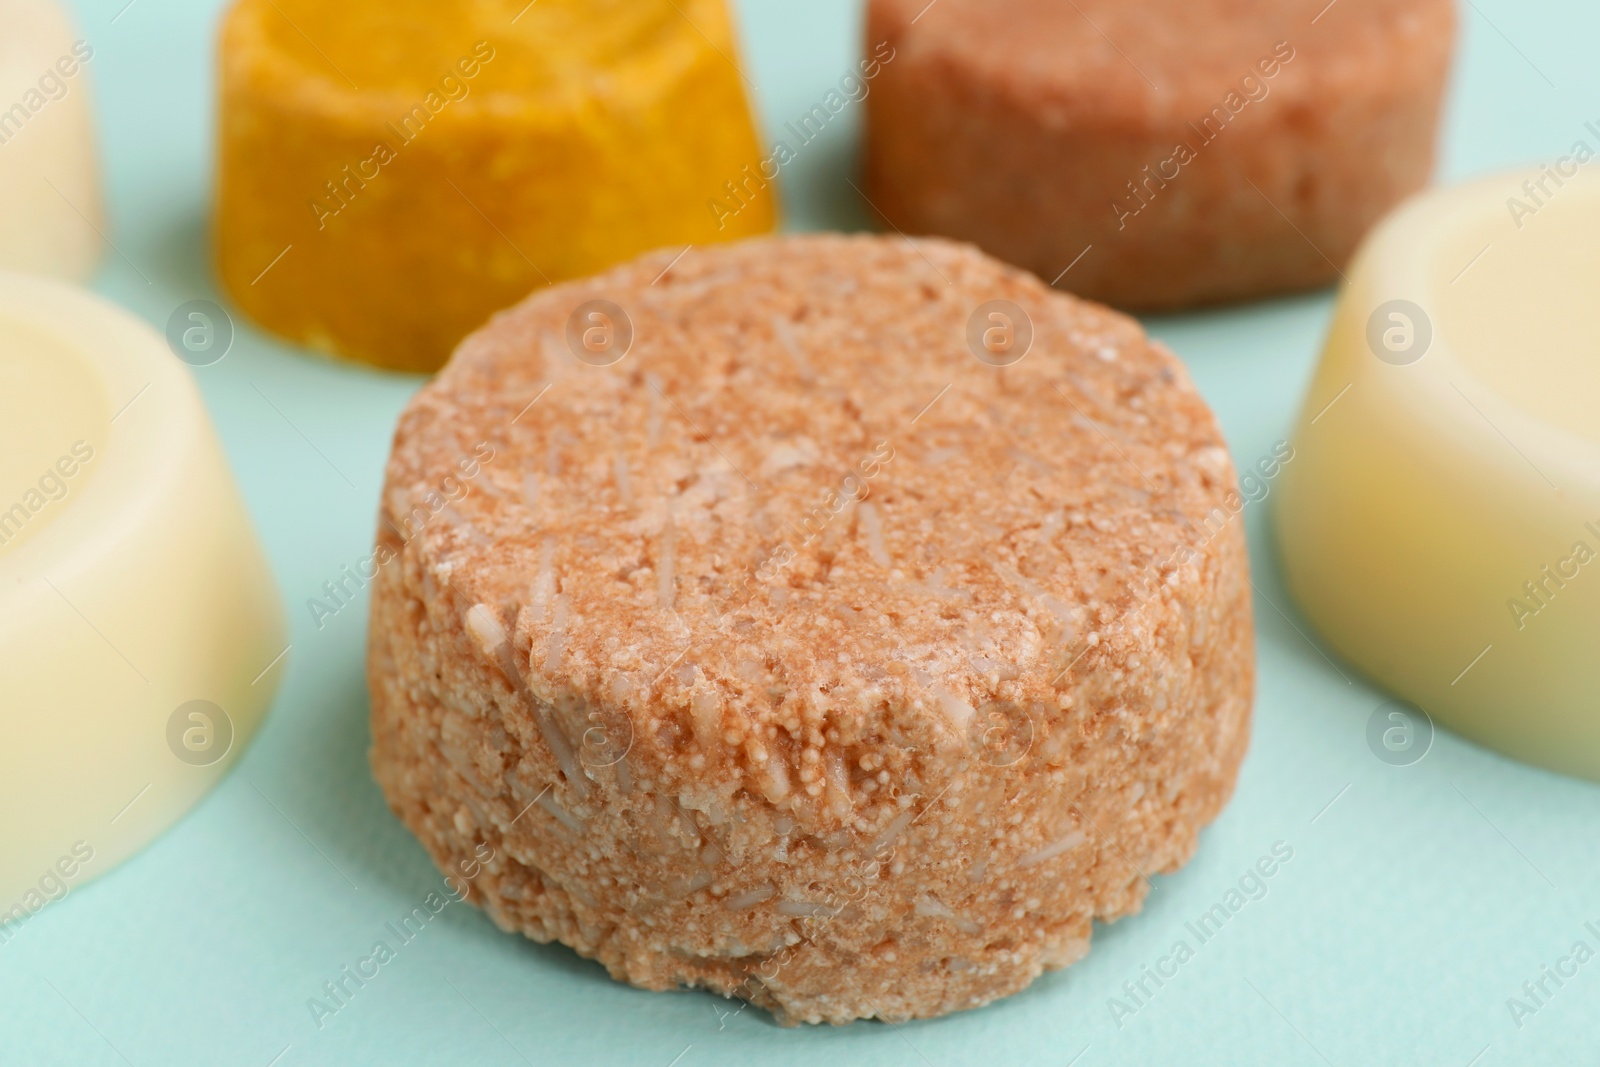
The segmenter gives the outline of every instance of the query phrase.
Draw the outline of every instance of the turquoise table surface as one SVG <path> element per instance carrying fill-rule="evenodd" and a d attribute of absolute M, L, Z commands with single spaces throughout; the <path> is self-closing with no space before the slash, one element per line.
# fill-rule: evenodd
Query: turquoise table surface
<path fill-rule="evenodd" d="M 43 910 L 0 953 L 0 1065 L 588 1064 L 693 1067 L 835 1063 L 945 1067 L 959 1064 L 1476 1065 L 1600 1063 L 1600 962 L 1589 962 L 1520 1021 L 1506 1003 L 1581 940 L 1600 950 L 1600 819 L 1600 787 L 1518 765 L 1442 731 L 1420 763 L 1398 768 L 1375 759 L 1364 738 L 1369 715 L 1385 697 L 1319 645 L 1290 603 L 1276 571 L 1266 501 L 1246 509 L 1257 596 L 1259 683 L 1253 743 L 1233 800 L 1182 872 L 1157 878 L 1142 914 L 1098 930 L 1088 958 L 993 1006 L 933 1021 L 787 1030 L 708 993 L 647 993 L 620 985 L 570 951 L 503 934 L 470 906 L 451 904 L 320 1029 L 306 1001 L 442 882 L 421 848 L 389 813 L 368 771 L 364 599 L 316 625 L 306 600 L 369 550 L 381 473 L 395 417 L 422 380 L 333 364 L 276 342 L 242 321 L 230 355 L 195 371 L 268 552 L 293 623 L 292 648 L 275 708 L 236 770 L 190 814 L 132 861 Z M 182 301 L 219 298 L 207 256 L 217 3 L 209 0 L 81 0 L 77 17 L 89 42 L 113 226 L 96 289 L 159 327 Z M 1590 0 L 1473 0 L 1462 5 L 1462 41 L 1449 99 L 1439 178 L 1449 180 L 1560 156 L 1600 113 L 1600 8 Z M 1331 292 L 1147 322 L 1189 365 L 1243 464 L 1287 435 L 1331 313 Z M 856 60 L 862 13 L 852 0 L 745 0 L 740 34 L 768 134 L 817 103 Z M 790 227 L 866 229 L 870 213 L 851 186 L 861 109 L 853 104 L 785 172 Z M 1264 887 L 1136 1010 L 1124 992 L 1273 846 L 1293 853 Z M 1306 0 L 1304 34 L 1325 2 Z"/>

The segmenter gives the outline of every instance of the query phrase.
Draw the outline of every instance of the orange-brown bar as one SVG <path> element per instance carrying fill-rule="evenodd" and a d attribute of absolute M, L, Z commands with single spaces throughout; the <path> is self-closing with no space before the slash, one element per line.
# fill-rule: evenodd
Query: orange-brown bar
<path fill-rule="evenodd" d="M 1059 292 L 964 245 L 880 236 L 803 236 L 649 255 L 608 274 L 537 293 L 470 337 L 400 418 L 383 492 L 368 647 L 374 770 L 390 804 L 460 890 L 504 928 L 599 959 L 615 977 L 653 990 L 692 984 L 746 999 L 793 1023 L 932 1016 L 985 1004 L 1083 956 L 1094 924 L 1137 911 L 1154 873 L 1182 865 L 1229 796 L 1248 741 L 1253 679 L 1251 597 L 1236 477 L 1216 422 L 1177 359 L 1125 316 Z"/>
<path fill-rule="evenodd" d="M 1339 0 L 1326 6 L 1285 0 L 870 0 L 867 46 L 887 42 L 896 51 L 867 100 L 866 180 L 870 198 L 893 226 L 910 233 L 936 233 L 966 239 L 1071 291 L 1131 309 L 1160 311 L 1315 287 L 1335 279 L 1367 229 L 1393 204 L 1425 183 L 1432 167 L 1436 124 L 1455 31 L 1452 0 Z"/>

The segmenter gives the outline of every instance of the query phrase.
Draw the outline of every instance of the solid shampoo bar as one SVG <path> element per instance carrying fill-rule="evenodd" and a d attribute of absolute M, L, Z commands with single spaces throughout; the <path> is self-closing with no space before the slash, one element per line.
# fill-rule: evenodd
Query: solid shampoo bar
<path fill-rule="evenodd" d="M 539 286 L 588 274 L 652 248 L 730 239 L 768 230 L 775 218 L 772 189 L 747 177 L 761 161 L 723 0 L 442 0 L 326 4 L 309 0 L 239 0 L 222 30 L 216 259 L 233 300 L 266 328 L 317 349 L 394 368 L 432 371 L 468 331 Z M 706 207 L 732 181 L 743 183 L 749 207 L 723 220 Z"/>
<path fill-rule="evenodd" d="M 1285 473 L 1276 517 L 1286 577 L 1304 612 L 1333 646 L 1376 679 L 1472 739 L 1545 766 L 1600 779 L 1600 428 L 1600 244 L 1600 181 L 1583 169 L 1593 153 L 1581 146 L 1549 167 L 1430 193 L 1408 203 L 1377 229 L 1351 269 L 1296 436 L 1296 461 Z"/>
<path fill-rule="evenodd" d="M 218 780 L 251 736 L 281 674 L 286 643 L 277 593 L 193 381 L 150 327 L 97 298 L 57 283 L 0 274 L 0 680 L 0 943 L 10 940 L 64 878 L 79 880 L 104 872 L 171 824 Z"/>
<path fill-rule="evenodd" d="M 104 223 L 87 70 L 96 51 L 87 40 L 74 38 L 70 21 L 57 4 L 38 0 L 0 0 L 0 153 L 0 269 L 79 280 L 90 275 L 100 260 Z"/>
<path fill-rule="evenodd" d="M 1083 956 L 1095 925 L 1139 910 L 1151 873 L 1181 866 L 1229 797 L 1248 742 L 1255 665 L 1243 526 L 1199 530 L 1231 498 L 1237 480 L 1216 421 L 1176 358 L 1125 316 L 1063 294 L 962 244 L 881 236 L 806 235 L 737 243 L 682 259 L 664 249 L 597 278 L 539 292 L 471 336 L 400 418 L 383 491 L 378 554 L 398 556 L 373 583 L 368 655 L 374 770 L 391 806 L 445 871 L 478 870 L 470 896 L 502 927 L 597 958 L 614 977 L 654 990 L 692 984 L 748 1000 L 793 1023 L 927 1017 L 985 1004 Z M 495 450 L 471 493 L 430 519 L 429 497 L 484 440 Z M 553 343 L 577 310 L 600 306 L 591 334 Z"/>
<path fill-rule="evenodd" d="M 887 42 L 897 55 L 866 100 L 865 180 L 873 204 L 899 230 L 965 239 L 1070 291 L 1127 308 L 1167 310 L 1323 285 L 1335 278 L 1367 229 L 1399 199 L 1423 185 L 1432 166 L 1434 131 L 1453 44 L 1454 0 L 1323 0 L 1314 7 L 1291 0 L 868 0 L 868 43 Z"/>

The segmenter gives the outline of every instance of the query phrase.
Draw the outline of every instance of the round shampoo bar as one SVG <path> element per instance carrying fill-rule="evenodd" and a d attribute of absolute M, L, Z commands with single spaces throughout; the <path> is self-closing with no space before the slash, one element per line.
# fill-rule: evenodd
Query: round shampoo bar
<path fill-rule="evenodd" d="M 1367 229 L 1400 198 L 1422 186 L 1432 167 L 1436 121 L 1455 31 L 1452 0 L 1343 0 L 1320 11 L 1297 0 L 940 0 L 868 0 L 868 45 L 886 42 L 895 50 L 867 98 L 866 170 L 870 199 L 900 231 L 962 237 L 1077 294 L 1139 310 L 1167 310 L 1313 287 L 1335 279 Z"/>
<path fill-rule="evenodd" d="M 1539 171 L 1490 178 L 1415 198 L 1377 228 L 1352 267 L 1295 436 L 1296 459 L 1280 486 L 1276 523 L 1287 582 L 1305 614 L 1334 648 L 1396 694 L 1472 739 L 1533 763 L 1600 780 L 1600 655 L 1600 359 L 1600 304 L 1594 299 L 1600 276 L 1600 180 L 1592 172 L 1596 140 L 1592 129 L 1571 153 Z"/>
<path fill-rule="evenodd" d="M 650 255 L 605 275 L 538 293 L 470 337 L 400 419 L 382 498 L 379 556 L 370 627 L 373 767 L 392 807 L 450 876 L 505 929 L 568 945 L 639 987 L 697 986 L 749 1000 L 790 1023 L 928 1017 L 989 1002 L 1086 953 L 1092 925 L 1139 909 L 1150 873 L 1178 868 L 1229 797 L 1248 741 L 1254 654 L 1244 532 L 1225 510 L 1236 478 L 1216 422 L 1178 361 L 1124 316 L 1051 290 L 964 245 L 873 237 L 805 236 Z"/>
<path fill-rule="evenodd" d="M 0 610 L 0 883 L 0 944 L 17 937 L 34 913 L 69 887 L 109 870 L 172 823 L 218 781 L 247 743 L 275 688 L 287 644 L 278 596 L 193 381 L 151 328 L 93 295 L 53 282 L 0 274 Z"/>
<path fill-rule="evenodd" d="M 456 343 L 491 314 L 540 286 L 585 275 L 658 247 L 701 244 L 767 231 L 775 222 L 774 193 L 761 173 L 759 148 L 735 60 L 736 48 L 723 0 L 378 0 L 333 4 L 315 0 L 238 0 L 227 14 L 220 38 L 220 120 L 214 252 L 224 284 L 238 305 L 263 326 L 290 339 L 327 352 L 397 369 L 431 372 L 443 363 Z"/>
<path fill-rule="evenodd" d="M 104 222 L 90 99 L 89 66 L 95 53 L 92 44 L 75 36 L 69 18 L 53 0 L 0 0 L 0 162 L 0 269 L 80 280 L 89 277 L 100 260 Z"/>

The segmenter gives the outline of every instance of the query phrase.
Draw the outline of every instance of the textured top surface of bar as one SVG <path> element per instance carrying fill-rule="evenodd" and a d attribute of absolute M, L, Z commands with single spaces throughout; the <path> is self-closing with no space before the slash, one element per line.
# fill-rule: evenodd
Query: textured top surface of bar
<path fill-rule="evenodd" d="M 1059 293 L 960 244 L 820 235 L 654 254 L 604 276 L 538 293 L 470 338 L 401 418 L 390 466 L 383 518 L 404 539 L 420 538 L 423 567 L 487 648 L 506 634 L 536 698 L 626 710 L 636 729 L 694 733 L 703 758 L 718 738 L 760 765 L 775 722 L 820 748 L 823 713 L 862 721 L 924 708 L 934 729 L 960 732 L 977 699 L 1045 700 L 1068 666 L 1121 668 L 1112 634 L 1156 626 L 1164 612 L 1137 612 L 1141 597 L 1186 560 L 1180 552 L 1231 487 L 1232 469 L 1215 422 L 1178 361 L 1124 316 Z M 1033 336 L 1025 356 L 1008 367 L 979 360 L 967 338 L 977 309 L 996 299 L 1024 308 Z M 578 317 L 586 328 L 611 329 L 616 347 L 598 358 L 569 335 L 576 308 L 596 299 L 614 302 L 608 320 Z M 459 469 L 483 441 L 495 452 L 471 481 Z M 783 763 L 808 770 L 806 752 L 785 753 Z M 789 783 L 764 783 L 770 800 L 787 796 Z"/>
<path fill-rule="evenodd" d="M 1299 56 L 1279 79 L 1277 63 L 1270 68 L 1276 91 L 1303 79 L 1339 83 L 1383 77 L 1384 69 L 1412 49 L 1430 54 L 1448 46 L 1452 0 L 1341 0 L 1324 11 L 1289 0 L 1184 0 L 1155 4 L 1131 4 L 1116 0 L 1081 0 L 1072 4 L 1049 0 L 944 0 L 923 12 L 924 0 L 873 0 L 873 18 L 903 47 L 940 56 L 965 74 L 980 73 L 994 88 L 1057 108 L 1058 116 L 1094 127 L 1125 120 L 1129 114 L 1196 119 L 1231 91 L 1242 97 L 1262 86 L 1260 62 L 1282 41 Z"/>

